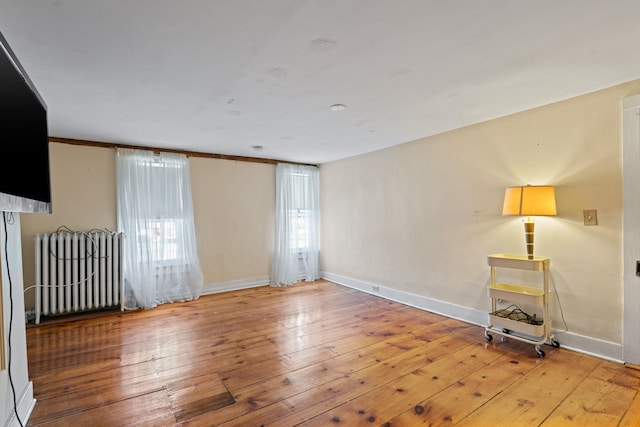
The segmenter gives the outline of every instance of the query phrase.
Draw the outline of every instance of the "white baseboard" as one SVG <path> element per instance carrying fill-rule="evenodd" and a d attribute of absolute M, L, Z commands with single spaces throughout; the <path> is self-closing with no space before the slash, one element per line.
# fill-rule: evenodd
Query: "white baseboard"
<path fill-rule="evenodd" d="M 321 277 L 329 281 L 387 299 L 472 324 L 480 326 L 487 326 L 488 318 L 486 312 L 443 301 L 433 299 L 369 282 L 323 271 Z M 554 331 L 555 340 L 559 342 L 561 347 L 574 351 L 617 362 L 622 364 L 622 344 L 610 342 L 569 332 Z"/>
<path fill-rule="evenodd" d="M 33 396 L 33 384 L 30 380 L 17 400 L 17 409 L 22 425 L 26 426 L 34 408 L 37 400 Z M 20 423 L 19 423 L 14 411 L 6 415 L 7 417 L 5 426 L 10 427 L 20 427 Z"/>
<path fill-rule="evenodd" d="M 619 363 L 623 363 L 623 348 L 622 344 L 602 340 L 595 338 L 585 336 L 570 332 L 554 331 L 555 339 L 560 343 L 561 347 L 581 353 L 597 357 Z"/>
<path fill-rule="evenodd" d="M 434 313 L 442 315 L 477 325 L 482 325 L 486 324 L 487 318 L 487 313 L 455 304 L 437 300 L 364 281 L 327 272 L 321 272 L 321 277 L 332 282 L 356 289 L 397 302 Z"/>
<path fill-rule="evenodd" d="M 205 284 L 201 292 L 202 295 L 207 295 L 237 290 L 270 285 L 270 277 L 257 277 L 255 278 L 242 279 L 225 282 L 220 282 Z"/>

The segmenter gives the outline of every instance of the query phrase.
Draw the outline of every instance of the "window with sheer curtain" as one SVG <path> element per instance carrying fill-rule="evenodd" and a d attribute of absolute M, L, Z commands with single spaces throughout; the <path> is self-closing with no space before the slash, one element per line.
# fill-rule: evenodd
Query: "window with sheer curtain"
<path fill-rule="evenodd" d="M 200 296 L 203 280 L 197 253 L 188 160 L 185 155 L 170 153 L 155 154 L 146 150 L 118 149 L 116 155 L 117 197 L 117 212 L 118 230 L 125 232 L 124 247 L 124 305 L 126 309 L 151 308 L 163 303 L 196 299 Z"/>
<path fill-rule="evenodd" d="M 311 281 L 319 279 L 319 192 L 318 167 L 287 164 L 279 163 L 276 168 L 276 230 L 274 256 L 272 270 L 272 286 L 287 286 L 302 280 Z"/>

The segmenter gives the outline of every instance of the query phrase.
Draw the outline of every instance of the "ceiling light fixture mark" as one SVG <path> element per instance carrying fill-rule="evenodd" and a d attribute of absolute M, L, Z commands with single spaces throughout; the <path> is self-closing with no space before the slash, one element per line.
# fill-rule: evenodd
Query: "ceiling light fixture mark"
<path fill-rule="evenodd" d="M 279 67 L 274 67 L 269 70 L 269 71 L 272 76 L 277 78 L 280 79 L 284 79 L 286 78 L 288 73 L 286 69 Z"/>
<path fill-rule="evenodd" d="M 309 44 L 310 50 L 317 52 L 323 52 L 332 50 L 337 46 L 337 41 L 335 40 L 321 37 L 310 41 Z"/>
<path fill-rule="evenodd" d="M 397 78 L 395 77 L 401 77 L 410 73 L 411 71 L 411 69 L 407 68 L 401 68 L 395 71 L 396 72 L 391 73 L 391 77 Z"/>

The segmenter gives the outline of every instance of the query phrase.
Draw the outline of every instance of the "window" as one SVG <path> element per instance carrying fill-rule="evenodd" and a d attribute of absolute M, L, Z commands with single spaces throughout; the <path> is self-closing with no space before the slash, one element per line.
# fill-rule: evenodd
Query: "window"
<path fill-rule="evenodd" d="M 189 177 L 189 162 L 185 155 L 166 153 L 156 155 L 148 151 L 140 150 L 118 149 L 116 166 L 117 176 L 118 228 L 125 233 L 124 248 L 124 307 L 129 308 L 150 308 L 165 302 L 183 301 L 197 298 L 201 291 L 203 280 L 197 253 Z"/>
<path fill-rule="evenodd" d="M 289 228 L 288 232 L 291 248 L 300 252 L 307 250 L 309 246 L 310 230 L 310 219 L 312 215 L 310 210 L 311 200 L 308 194 L 309 190 L 310 177 L 309 173 L 301 172 L 292 172 L 289 176 L 291 184 L 292 198 L 291 208 L 288 210 L 289 214 Z"/>
<path fill-rule="evenodd" d="M 140 239 L 141 244 L 140 248 L 142 258 L 155 260 L 158 264 L 175 263 L 180 261 L 178 254 L 178 247 L 177 230 L 182 228 L 182 219 L 148 219 L 146 227 L 141 228 L 140 234 L 145 238 Z"/>
<path fill-rule="evenodd" d="M 307 250 L 309 246 L 309 223 L 310 213 L 308 210 L 300 209 L 289 210 L 290 217 L 289 221 L 291 229 L 289 234 L 291 248 L 298 250 L 300 252 Z"/>
<path fill-rule="evenodd" d="M 276 227 L 275 246 L 272 273 L 272 286 L 284 286 L 292 284 L 300 280 L 313 281 L 319 277 L 318 220 L 319 201 L 318 192 L 318 171 L 317 167 L 286 164 L 278 164 L 276 171 Z"/>

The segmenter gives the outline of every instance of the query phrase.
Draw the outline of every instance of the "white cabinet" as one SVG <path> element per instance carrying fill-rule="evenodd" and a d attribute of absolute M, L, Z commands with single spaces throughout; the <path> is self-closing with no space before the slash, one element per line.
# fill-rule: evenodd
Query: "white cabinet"
<path fill-rule="evenodd" d="M 525 256 L 506 254 L 494 254 L 488 256 L 488 264 L 491 270 L 491 282 L 488 288 L 488 293 L 491 300 L 491 310 L 489 314 L 489 323 L 485 328 L 485 336 L 487 340 L 492 341 L 492 333 L 510 337 L 518 340 L 534 344 L 536 352 L 539 357 L 545 357 L 545 352 L 541 349 L 540 344 L 548 343 L 555 347 L 559 347 L 559 343 L 553 339 L 549 309 L 550 290 L 549 285 L 550 259 L 543 257 L 535 257 L 531 259 Z M 506 283 L 498 281 L 498 270 L 503 268 L 539 272 L 540 276 L 536 283 L 526 284 L 520 284 Z"/>

